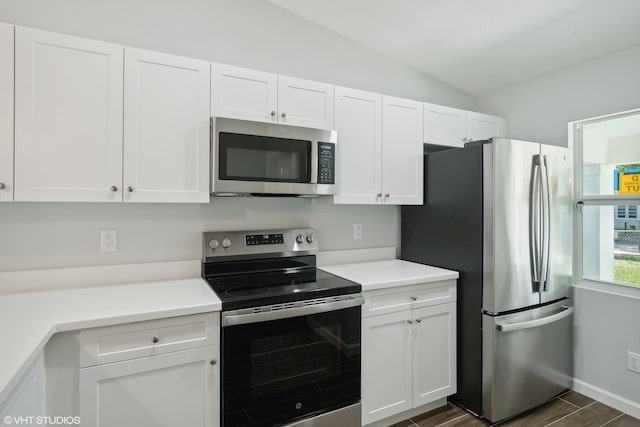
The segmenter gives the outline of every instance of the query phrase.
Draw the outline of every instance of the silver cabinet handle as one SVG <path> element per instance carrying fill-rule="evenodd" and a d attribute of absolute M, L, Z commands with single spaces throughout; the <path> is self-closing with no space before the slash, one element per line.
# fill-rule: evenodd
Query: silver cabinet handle
<path fill-rule="evenodd" d="M 281 116 L 282 118 L 286 118 L 287 116 L 288 115 L 284 112 L 280 114 L 282 115 Z"/>
<path fill-rule="evenodd" d="M 152 339 L 152 341 L 154 344 L 159 342 L 159 338 L 158 336 L 154 336 Z"/>
<path fill-rule="evenodd" d="M 116 186 L 111 186 L 110 190 L 113 192 L 117 192 L 118 191 L 118 187 Z"/>
<path fill-rule="evenodd" d="M 213 358 L 212 358 L 210 362 L 211 365 L 216 365 L 217 363 L 217 359 Z"/>
<path fill-rule="evenodd" d="M 411 296 L 411 299 L 412 301 L 416 301 L 418 299 L 417 296 Z"/>
<path fill-rule="evenodd" d="M 385 198 L 389 198 L 390 194 L 388 193 L 387 192 L 384 196 Z"/>
<path fill-rule="evenodd" d="M 382 197 L 382 193 L 377 193 L 376 196 L 376 198 L 378 198 Z"/>
<path fill-rule="evenodd" d="M 412 324 L 414 322 L 411 320 L 407 320 L 408 325 L 409 324 Z"/>
<path fill-rule="evenodd" d="M 421 323 L 421 320 L 423 319 L 416 319 L 416 323 Z"/>
<path fill-rule="evenodd" d="M 273 118 L 274 117 L 276 116 L 276 111 L 274 110 L 272 110 L 270 114 Z"/>
<path fill-rule="evenodd" d="M 128 192 L 132 192 L 134 191 L 133 187 L 129 186 L 128 185 L 127 190 Z"/>
<path fill-rule="evenodd" d="M 4 183 L 0 182 L 0 190 L 4 190 L 6 187 Z"/>
<path fill-rule="evenodd" d="M 462 139 L 463 142 L 467 142 L 469 140 L 465 137 L 463 138 Z"/>

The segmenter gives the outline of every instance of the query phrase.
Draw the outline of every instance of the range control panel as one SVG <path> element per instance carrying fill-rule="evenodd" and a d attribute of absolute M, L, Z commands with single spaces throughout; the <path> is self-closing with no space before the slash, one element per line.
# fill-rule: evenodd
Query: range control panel
<path fill-rule="evenodd" d="M 207 232 L 203 233 L 203 253 L 205 262 L 211 262 L 218 258 L 235 256 L 236 257 L 250 257 L 265 258 L 278 254 L 299 254 L 303 255 L 314 254 L 318 252 L 318 245 L 316 239 L 316 231 L 312 229 L 287 229 L 285 230 L 235 231 Z"/>

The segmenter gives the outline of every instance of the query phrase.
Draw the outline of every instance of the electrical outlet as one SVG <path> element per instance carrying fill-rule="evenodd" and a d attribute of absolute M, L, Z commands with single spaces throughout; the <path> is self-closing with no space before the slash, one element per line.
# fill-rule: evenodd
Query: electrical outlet
<path fill-rule="evenodd" d="M 635 372 L 640 373 L 640 354 L 638 354 L 628 351 L 627 354 L 627 369 Z"/>
<path fill-rule="evenodd" d="M 117 234 L 116 230 L 101 230 L 100 235 L 100 248 L 101 252 L 115 252 L 117 249 Z"/>
<path fill-rule="evenodd" d="M 354 240 L 361 240 L 362 238 L 362 224 L 353 224 L 353 230 Z"/>

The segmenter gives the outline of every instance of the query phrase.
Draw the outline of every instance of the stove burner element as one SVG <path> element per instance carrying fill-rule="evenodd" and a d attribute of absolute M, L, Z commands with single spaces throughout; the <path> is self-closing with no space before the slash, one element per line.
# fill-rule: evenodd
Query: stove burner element
<path fill-rule="evenodd" d="M 225 294 L 232 297 L 242 297 L 262 295 L 266 294 L 270 292 L 270 288 L 265 286 L 254 286 L 250 287 L 241 287 L 229 289 L 225 290 Z"/>

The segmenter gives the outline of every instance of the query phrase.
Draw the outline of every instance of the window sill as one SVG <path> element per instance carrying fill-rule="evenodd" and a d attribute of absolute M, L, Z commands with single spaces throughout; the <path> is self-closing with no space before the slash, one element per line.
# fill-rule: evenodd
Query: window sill
<path fill-rule="evenodd" d="M 636 299 L 640 300 L 640 286 L 636 286 L 600 281 L 583 279 L 576 281 L 578 282 L 572 286 L 575 288 L 582 289 L 604 293 L 624 297 Z"/>

